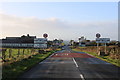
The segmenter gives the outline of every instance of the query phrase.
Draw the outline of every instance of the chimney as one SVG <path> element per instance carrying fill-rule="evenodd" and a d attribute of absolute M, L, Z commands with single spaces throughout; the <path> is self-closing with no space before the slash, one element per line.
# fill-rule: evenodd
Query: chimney
<path fill-rule="evenodd" d="M 26 35 L 29 37 L 29 34 Z"/>

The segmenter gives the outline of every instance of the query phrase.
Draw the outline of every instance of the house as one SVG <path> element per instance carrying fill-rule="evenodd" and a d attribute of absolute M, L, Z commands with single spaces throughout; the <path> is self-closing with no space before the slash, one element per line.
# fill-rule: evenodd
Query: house
<path fill-rule="evenodd" d="M 0 45 L 4 48 L 47 48 L 47 39 L 45 38 L 36 38 L 36 36 L 30 36 L 28 33 L 27 36 L 24 35 L 20 37 L 6 37 L 6 39 L 2 39 L 2 43 Z"/>

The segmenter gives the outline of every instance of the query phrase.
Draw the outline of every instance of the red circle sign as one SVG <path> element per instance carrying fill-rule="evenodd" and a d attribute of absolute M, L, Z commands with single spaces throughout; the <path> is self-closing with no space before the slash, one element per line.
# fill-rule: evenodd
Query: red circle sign
<path fill-rule="evenodd" d="M 96 35 L 97 39 L 98 38 L 101 36 L 98 32 Z"/>
<path fill-rule="evenodd" d="M 48 37 L 48 34 L 44 33 L 46 34 L 43 34 L 43 37 L 46 38 Z"/>

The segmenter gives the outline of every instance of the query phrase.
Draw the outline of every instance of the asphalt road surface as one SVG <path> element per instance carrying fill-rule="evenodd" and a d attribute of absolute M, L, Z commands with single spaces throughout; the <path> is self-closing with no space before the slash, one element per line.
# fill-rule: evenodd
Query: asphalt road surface
<path fill-rule="evenodd" d="M 30 78 L 42 80 L 43 79 L 47 80 L 48 79 L 62 79 L 60 80 L 66 79 L 77 80 L 75 79 L 80 80 L 120 80 L 119 77 L 119 67 L 117 67 L 111 64 L 94 57 L 95 56 L 92 56 L 83 52 L 73 52 L 69 47 L 65 46 L 63 49 L 65 50 L 62 50 L 52 54 L 52 55 L 45 60 L 41 62 L 37 65 L 28 71 L 26 72 L 20 77 L 21 79 L 26 78 Z"/>

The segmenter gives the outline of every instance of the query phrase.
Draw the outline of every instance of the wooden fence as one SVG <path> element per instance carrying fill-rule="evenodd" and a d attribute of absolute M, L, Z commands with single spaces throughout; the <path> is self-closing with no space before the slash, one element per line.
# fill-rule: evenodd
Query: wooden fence
<path fill-rule="evenodd" d="M 3 62 L 16 61 L 21 60 L 25 58 L 28 58 L 33 55 L 37 54 L 39 49 L 23 49 L 17 48 L 19 49 L 9 48 L 2 48 L 4 49 L 0 49 L 0 60 Z"/>

